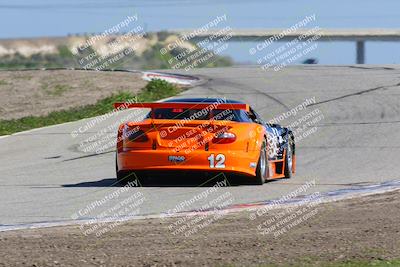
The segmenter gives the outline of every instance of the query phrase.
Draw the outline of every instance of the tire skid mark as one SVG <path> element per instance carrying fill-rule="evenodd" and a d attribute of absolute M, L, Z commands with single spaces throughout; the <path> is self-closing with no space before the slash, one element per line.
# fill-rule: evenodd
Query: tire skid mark
<path fill-rule="evenodd" d="M 249 85 L 240 84 L 234 82 L 221 79 L 209 78 L 207 82 L 203 86 L 208 89 L 218 93 L 221 94 L 226 94 L 230 95 L 233 93 L 225 93 L 219 92 L 213 88 L 213 84 L 215 83 L 215 85 L 220 85 L 232 87 L 236 89 L 243 90 L 244 87 L 253 91 L 253 94 L 259 94 L 264 96 L 275 102 L 286 109 L 288 111 L 291 109 L 284 103 L 280 100 L 262 91 L 258 90 L 254 88 L 250 88 Z M 263 109 L 259 109 L 260 112 Z M 239 94 L 241 93 L 236 93 Z"/>
<path fill-rule="evenodd" d="M 325 100 L 307 105 L 307 107 L 312 106 L 318 105 L 334 101 L 343 99 L 349 97 L 360 95 L 372 92 L 379 90 L 385 90 L 391 88 L 400 86 L 400 83 L 399 83 L 392 85 L 380 86 L 368 89 L 353 93 L 344 95 L 330 99 Z"/>

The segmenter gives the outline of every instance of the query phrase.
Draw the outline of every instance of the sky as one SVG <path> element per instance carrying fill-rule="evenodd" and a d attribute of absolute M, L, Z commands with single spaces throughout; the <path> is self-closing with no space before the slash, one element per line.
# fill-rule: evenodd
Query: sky
<path fill-rule="evenodd" d="M 400 28 L 400 1 L 396 0 L 379 1 L 375 0 L 260 0 L 196 0 L 146 0 L 142 1 L 112 0 L 6 0 L 0 0 L 0 38 L 5 39 L 9 38 L 55 36 L 64 36 L 69 34 L 98 33 L 117 24 L 129 15 L 137 14 L 139 18 L 137 24 L 141 25 L 147 31 L 153 31 L 177 29 L 191 29 L 199 27 L 219 15 L 226 14 L 227 18 L 226 24 L 232 28 L 237 29 L 284 28 L 289 27 L 309 15 L 316 14 L 316 20 L 314 24 L 322 28 Z M 318 43 L 318 48 L 308 56 L 317 58 L 321 64 L 349 64 L 354 63 L 355 55 L 355 44 L 351 42 Z M 400 63 L 399 49 L 399 44 L 391 43 L 369 42 L 366 46 L 366 63 Z M 248 53 L 248 48 L 255 44 L 247 43 L 230 43 L 229 48 L 224 52 L 240 62 L 255 61 Z"/>

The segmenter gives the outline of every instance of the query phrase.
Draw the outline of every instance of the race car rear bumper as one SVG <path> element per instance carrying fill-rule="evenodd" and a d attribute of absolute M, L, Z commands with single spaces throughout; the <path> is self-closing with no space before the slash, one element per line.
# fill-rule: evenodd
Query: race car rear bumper
<path fill-rule="evenodd" d="M 250 152 L 240 151 L 212 151 L 196 150 L 186 154 L 184 151 L 178 152 L 167 150 L 131 150 L 117 153 L 117 158 L 118 170 L 129 171 L 160 171 L 165 170 L 184 171 L 210 171 L 231 172 L 251 176 L 255 176 L 256 168 L 259 155 L 259 151 Z M 217 167 L 216 161 L 215 157 L 219 154 L 224 154 L 225 161 Z M 211 164 L 209 158 L 214 153 L 214 165 Z"/>

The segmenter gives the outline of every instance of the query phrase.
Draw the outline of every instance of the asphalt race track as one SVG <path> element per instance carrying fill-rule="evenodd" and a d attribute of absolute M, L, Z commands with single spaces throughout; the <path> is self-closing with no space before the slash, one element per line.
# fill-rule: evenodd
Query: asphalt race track
<path fill-rule="evenodd" d="M 295 190 L 305 183 L 315 179 L 316 185 L 305 193 L 321 192 L 400 179 L 400 67 L 363 65 L 359 66 L 292 66 L 278 72 L 270 71 L 266 72 L 257 67 L 242 67 L 194 70 L 188 73 L 204 78 L 206 82 L 183 93 L 187 97 L 224 97 L 246 101 L 267 120 L 277 117 L 309 99 L 315 98 L 314 104 L 281 122 L 285 125 L 295 122 L 305 115 L 313 111 L 321 119 L 315 123 L 318 128 L 300 126 L 303 133 L 311 130 L 297 142 L 297 173 L 295 178 L 266 183 L 262 186 L 243 185 L 220 188 L 218 194 L 229 192 L 233 195 L 233 203 L 247 203 L 278 198 Z M 118 119 L 114 117 L 97 124 L 88 131 L 73 138 L 70 134 L 90 120 L 84 120 L 12 135 L 0 139 L 0 225 L 70 220 L 88 205 L 111 194 L 121 187 L 113 186 L 115 175 L 115 155 L 113 151 L 98 154 L 82 152 L 79 143 L 100 131 Z M 167 183 L 154 186 L 131 188 L 84 216 L 92 217 L 121 200 L 137 192 L 141 192 L 145 198 L 138 214 L 155 214 L 164 212 L 204 191 L 207 187 L 171 185 Z M 203 199 L 184 209 L 196 209 L 208 201 Z M 132 111 L 125 111 L 117 116 L 121 117 Z"/>

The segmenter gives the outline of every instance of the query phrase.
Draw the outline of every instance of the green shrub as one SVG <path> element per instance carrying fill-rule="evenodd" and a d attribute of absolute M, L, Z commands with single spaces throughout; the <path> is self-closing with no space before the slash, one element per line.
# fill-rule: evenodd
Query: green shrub
<path fill-rule="evenodd" d="M 138 95 L 139 99 L 142 101 L 153 101 L 159 99 L 160 99 L 177 94 L 179 90 L 176 86 L 170 83 L 163 80 L 158 79 L 154 79 L 149 82 L 144 88 L 142 92 L 143 96 L 142 97 L 144 96 L 149 99 L 142 99 L 140 95 Z"/>

